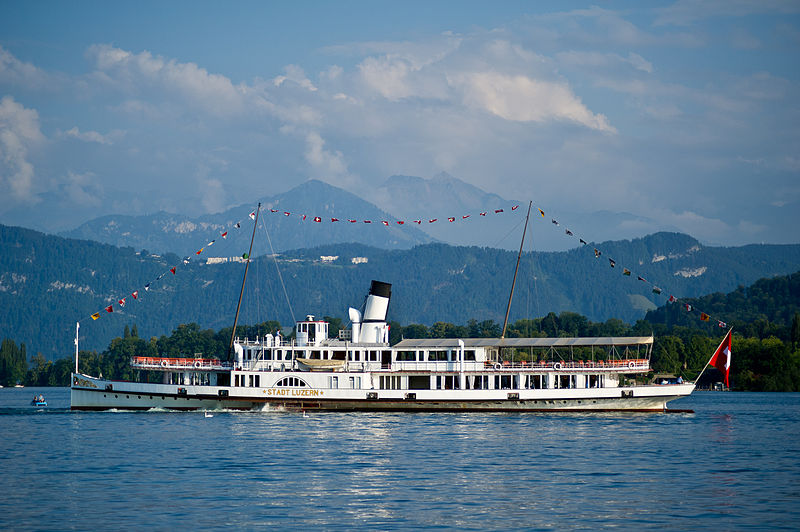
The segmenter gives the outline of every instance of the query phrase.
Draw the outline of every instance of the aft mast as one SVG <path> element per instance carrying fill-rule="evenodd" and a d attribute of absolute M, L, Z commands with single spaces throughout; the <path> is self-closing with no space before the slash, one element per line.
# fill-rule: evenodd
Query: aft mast
<path fill-rule="evenodd" d="M 249 267 L 250 259 L 260 210 L 261 203 L 259 203 L 255 214 L 254 225 L 249 250 L 245 262 L 245 268 L 242 285 L 239 298 L 237 303 L 237 307 L 228 351 L 228 357 L 229 359 L 233 346 L 240 309 L 242 299 L 245 287 L 247 274 Z"/>
<path fill-rule="evenodd" d="M 507 327 L 511 304 L 513 296 L 515 284 L 518 272 L 522 252 L 531 209 L 532 205 L 532 201 L 530 200 L 524 228 L 516 265 L 506 312 L 501 336 L 501 340 L 504 339 Z"/>

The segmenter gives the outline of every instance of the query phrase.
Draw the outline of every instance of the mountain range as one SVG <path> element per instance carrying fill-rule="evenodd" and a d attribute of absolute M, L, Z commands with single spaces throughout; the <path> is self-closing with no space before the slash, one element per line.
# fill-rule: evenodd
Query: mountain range
<path fill-rule="evenodd" d="M 265 242 L 254 255 L 333 243 L 355 242 L 387 249 L 406 249 L 418 244 L 431 242 L 432 238 L 412 225 L 397 225 L 393 216 L 351 193 L 318 180 L 310 180 L 287 192 L 254 200 L 250 204 L 234 207 L 223 212 L 193 218 L 162 212 L 141 216 L 108 215 L 91 220 L 72 230 L 59 233 L 62 237 L 91 240 L 116 246 L 163 253 L 171 252 L 181 255 L 194 254 L 197 249 L 227 231 L 229 240 L 236 244 L 237 256 L 248 249 L 251 234 L 249 230 L 234 231 L 235 223 L 247 221 L 247 215 L 261 202 L 263 226 L 269 233 L 270 248 Z M 358 213 L 360 223 L 348 223 L 348 213 Z M 381 224 L 382 219 L 393 221 L 388 227 Z M 363 224 L 363 219 L 372 220 L 373 224 Z M 339 223 L 332 223 L 331 218 L 339 218 Z M 313 223 L 317 216 L 322 222 Z"/>
<path fill-rule="evenodd" d="M 101 349 L 127 325 L 136 324 L 142 337 L 166 335 L 179 324 L 194 322 L 205 328 L 220 328 L 230 324 L 242 282 L 242 261 L 208 263 L 193 256 L 186 262 L 177 254 L 158 254 L 84 240 L 68 239 L 21 228 L 0 225 L 0 337 L 8 337 L 51 359 L 70 354 L 76 321 L 81 320 L 82 348 Z M 394 284 L 388 318 L 403 324 L 443 322 L 464 323 L 470 319 L 503 321 L 517 253 L 498 249 L 427 243 L 407 249 L 385 249 L 350 243 L 332 244 L 262 256 L 252 260 L 240 324 L 276 320 L 288 326 L 306 313 L 345 318 L 348 306 L 360 307 L 372 278 Z M 754 245 L 739 247 L 707 247 L 688 235 L 660 232 L 640 239 L 594 243 L 564 252 L 525 252 L 522 257 L 510 321 L 565 311 L 578 312 L 597 322 L 615 318 L 631 322 L 664 303 L 669 295 L 681 298 L 733 290 L 761 278 L 791 273 L 800 269 L 800 245 Z M 215 244 L 223 255 L 236 256 L 241 245 L 226 239 Z M 632 276 L 623 276 L 623 267 L 632 271 Z M 656 284 L 663 293 L 652 293 Z"/>
<path fill-rule="evenodd" d="M 252 204 L 236 206 L 221 213 L 192 217 L 162 212 L 148 215 L 107 215 L 89 221 L 72 230 L 60 232 L 59 236 L 93 240 L 121 247 L 127 246 L 159 253 L 191 254 L 251 212 L 260 200 L 264 208 L 266 227 L 271 236 L 272 247 L 258 248 L 256 255 L 335 243 L 358 243 L 385 249 L 407 249 L 415 245 L 437 241 L 454 245 L 474 245 L 504 249 L 518 249 L 520 235 L 514 231 L 522 226 L 528 201 L 523 199 L 508 200 L 443 173 L 428 179 L 410 176 L 392 176 L 378 186 L 359 191 L 359 196 L 318 180 L 310 180 L 284 193 L 253 200 Z M 539 217 L 535 202 L 532 221 L 543 223 L 529 225 L 529 236 L 537 250 L 566 250 L 578 246 L 577 236 L 596 241 L 639 237 L 656 230 L 658 225 L 647 218 L 626 213 L 603 211 L 580 213 L 547 211 L 547 218 Z M 249 234 L 231 232 L 240 250 L 247 250 Z M 575 233 L 577 238 L 566 238 L 566 227 Z M 510 216 L 508 208 L 519 205 L 515 216 Z M 493 215 L 496 209 L 505 209 L 505 216 Z M 321 230 L 334 217 L 340 221 Z M 558 227 L 550 223 L 552 219 L 562 220 Z M 315 217 L 320 217 L 321 224 L 312 223 Z M 345 220 L 356 218 L 359 223 L 350 223 Z M 364 224 L 362 220 L 371 220 L 373 224 Z"/>

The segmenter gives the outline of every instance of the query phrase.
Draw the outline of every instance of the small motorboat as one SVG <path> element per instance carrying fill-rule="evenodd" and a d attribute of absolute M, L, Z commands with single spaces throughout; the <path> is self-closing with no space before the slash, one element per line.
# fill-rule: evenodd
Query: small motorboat
<path fill-rule="evenodd" d="M 47 406 L 47 403 L 43 395 L 38 395 L 33 398 L 30 405 L 40 407 Z"/>

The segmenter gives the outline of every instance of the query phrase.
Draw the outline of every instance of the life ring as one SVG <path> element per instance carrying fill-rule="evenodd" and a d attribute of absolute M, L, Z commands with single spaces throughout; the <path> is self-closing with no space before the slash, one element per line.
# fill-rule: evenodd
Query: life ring
<path fill-rule="evenodd" d="M 502 367 L 501 364 L 496 362 L 493 367 L 494 367 L 495 370 L 499 370 L 503 368 Z"/>
<path fill-rule="evenodd" d="M 194 367 L 196 368 L 200 368 L 202 365 L 200 361 L 196 361 L 195 363 L 194 361 Z"/>
<path fill-rule="evenodd" d="M 168 365 L 166 360 L 162 360 L 160 365 L 162 366 L 160 367 L 167 367 L 167 365 Z"/>
<path fill-rule="evenodd" d="M 628 364 L 628 368 L 630 369 L 634 369 L 635 367 L 635 363 L 632 361 L 631 360 Z"/>
<path fill-rule="evenodd" d="M 559 370 L 562 369 L 562 364 L 559 362 L 555 362 L 557 363 L 554 363 L 553 367 L 555 370 Z"/>

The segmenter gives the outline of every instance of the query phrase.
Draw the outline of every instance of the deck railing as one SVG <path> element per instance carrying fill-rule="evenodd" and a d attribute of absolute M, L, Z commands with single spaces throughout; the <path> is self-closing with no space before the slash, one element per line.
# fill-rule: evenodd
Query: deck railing
<path fill-rule="evenodd" d="M 145 369 L 162 370 L 166 369 L 187 370 L 223 370 L 230 369 L 233 365 L 229 362 L 224 362 L 217 359 L 191 358 L 149 357 L 132 357 L 131 362 L 131 367 L 138 369 Z"/>

